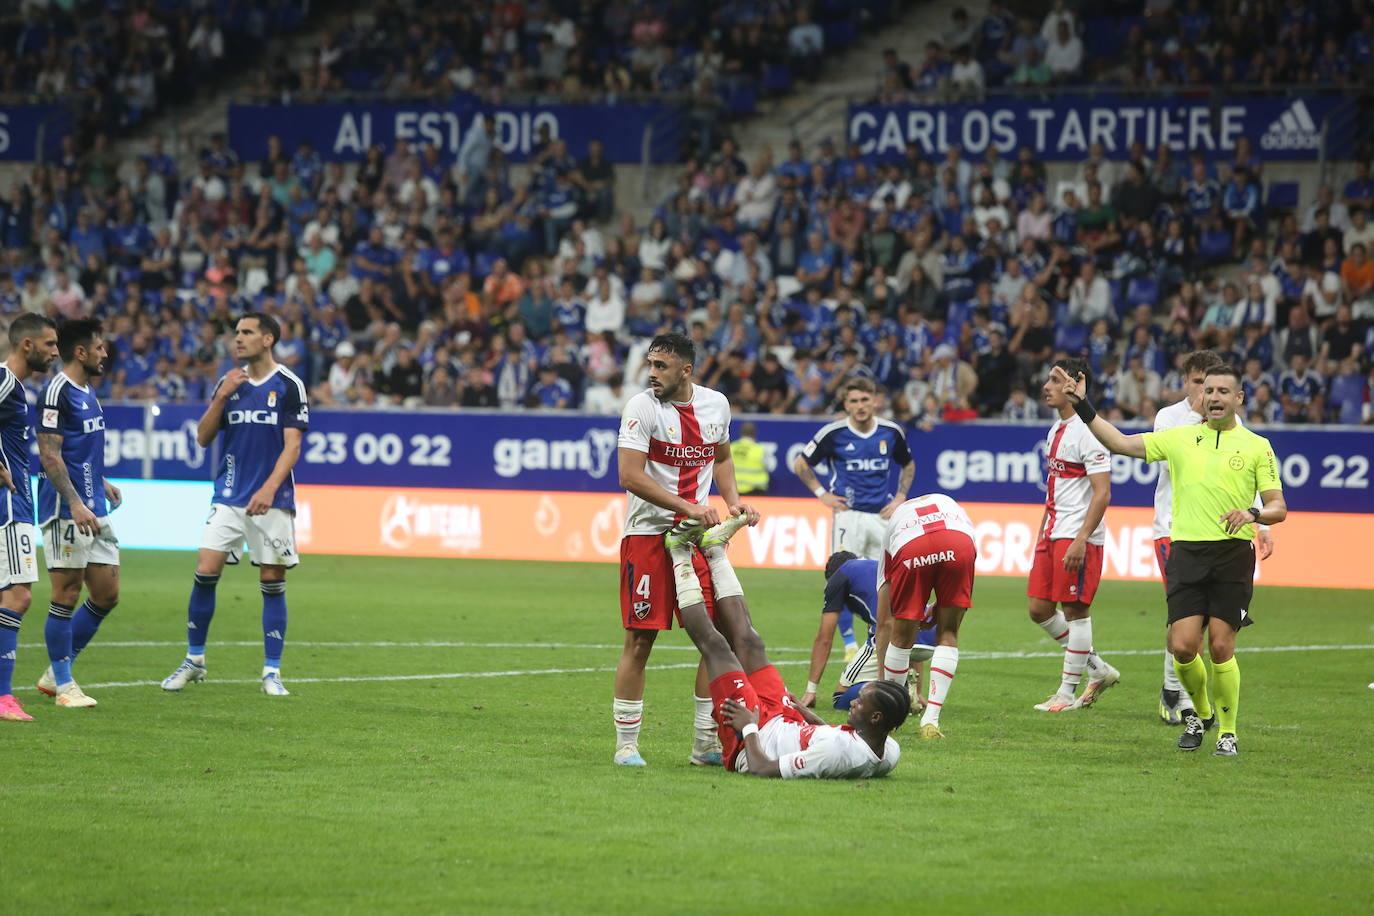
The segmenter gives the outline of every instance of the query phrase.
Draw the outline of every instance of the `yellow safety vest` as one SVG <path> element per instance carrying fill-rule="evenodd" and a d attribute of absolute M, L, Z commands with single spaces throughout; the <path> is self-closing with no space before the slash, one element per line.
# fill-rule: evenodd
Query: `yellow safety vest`
<path fill-rule="evenodd" d="M 751 494 L 766 493 L 769 482 L 769 473 L 765 464 L 764 448 L 755 440 L 750 438 L 739 438 L 732 443 L 731 453 L 734 461 L 737 486 L 741 494 Z"/>

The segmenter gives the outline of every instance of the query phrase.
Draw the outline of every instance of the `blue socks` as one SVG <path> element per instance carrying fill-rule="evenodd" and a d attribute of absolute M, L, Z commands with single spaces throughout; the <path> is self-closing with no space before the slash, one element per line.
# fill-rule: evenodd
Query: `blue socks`
<path fill-rule="evenodd" d="M 88 599 L 74 614 L 71 620 L 72 659 L 74 659 L 88 644 L 112 608 L 102 608 Z"/>
<path fill-rule="evenodd" d="M 220 576 L 196 573 L 194 583 L 188 604 L 188 656 L 204 656 L 209 627 L 215 611 L 216 589 Z"/>
<path fill-rule="evenodd" d="M 0 696 L 12 694 L 12 679 L 17 653 L 17 647 L 19 631 L 23 615 L 8 609 L 0 607 Z"/>
<path fill-rule="evenodd" d="M 45 641 L 55 681 L 58 686 L 72 682 L 71 668 L 73 639 L 72 628 L 73 607 L 52 602 L 45 625 Z"/>
<path fill-rule="evenodd" d="M 262 581 L 260 585 L 263 597 L 262 623 L 264 638 L 265 668 L 280 668 L 287 625 L 286 581 Z"/>

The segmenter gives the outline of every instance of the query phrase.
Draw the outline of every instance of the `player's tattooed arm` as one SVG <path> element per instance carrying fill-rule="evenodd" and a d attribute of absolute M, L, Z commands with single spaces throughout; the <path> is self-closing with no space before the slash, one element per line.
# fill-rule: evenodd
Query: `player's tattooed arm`
<path fill-rule="evenodd" d="M 61 452 L 63 439 L 61 434 L 41 432 L 37 434 L 40 462 L 44 472 L 59 495 L 71 508 L 73 521 L 78 529 L 84 534 L 94 535 L 98 530 L 99 525 L 95 515 L 82 501 L 68 474 Z"/>
<path fill-rule="evenodd" d="M 916 461 L 912 460 L 901 466 L 896 491 L 893 498 L 879 513 L 880 517 L 885 520 L 890 518 L 895 511 L 905 502 L 914 478 L 915 466 Z"/>

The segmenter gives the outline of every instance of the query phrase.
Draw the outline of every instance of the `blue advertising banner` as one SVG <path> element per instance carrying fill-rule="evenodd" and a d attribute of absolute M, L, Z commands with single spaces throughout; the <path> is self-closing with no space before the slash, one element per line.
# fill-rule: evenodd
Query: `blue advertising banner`
<path fill-rule="evenodd" d="M 512 162 L 524 162 L 530 155 L 541 128 L 548 127 L 551 137 L 565 139 L 571 156 L 585 156 L 590 140 L 602 140 L 607 160 L 619 163 L 640 162 L 645 127 L 654 126 L 652 150 L 665 161 L 674 160 L 680 144 L 674 140 L 681 128 L 677 108 L 655 104 L 517 106 L 483 107 L 471 105 L 436 106 L 381 103 L 283 106 L 233 105 L 228 112 L 229 143 L 244 160 L 265 156 L 268 136 L 277 135 L 289 152 L 307 138 L 325 160 L 361 161 L 370 147 L 380 143 L 388 152 L 398 140 L 434 145 L 448 158 L 456 156 L 468 129 L 485 113 L 495 118 L 495 145 Z"/>
<path fill-rule="evenodd" d="M 314 484 L 565 491 L 617 492 L 617 418 L 527 413 L 411 411 L 377 412 L 318 410 L 312 414 L 296 476 L 298 483 Z M 969 502 L 1037 503 L 1044 499 L 1044 438 L 1049 425 L 975 424 L 949 424 L 907 434 L 918 465 L 913 492 L 940 491 Z M 1286 498 L 1293 510 L 1374 514 L 1374 477 L 1371 473 L 1374 432 L 1355 429 L 1264 429 L 1281 459 Z M 106 456 L 108 476 L 203 480 L 211 478 L 217 455 L 195 444 L 195 426 L 202 408 L 194 404 L 157 407 L 111 406 L 106 409 Z M 822 422 L 812 419 L 762 418 L 755 421 L 771 472 L 770 496 L 809 496 L 789 467 Z M 1151 506 L 1158 466 L 1117 456 L 1113 457 L 1113 505 Z"/>
<path fill-rule="evenodd" d="M 1109 158 L 1124 158 L 1133 142 L 1139 139 L 1150 153 L 1165 144 L 1181 155 L 1198 149 L 1213 155 L 1229 155 L 1240 136 L 1249 136 L 1261 160 L 1316 160 L 1325 118 L 1348 100 L 1338 95 L 1315 95 L 1303 98 L 1236 98 L 1216 103 L 1207 98 L 1173 98 L 1149 99 L 1116 95 L 1083 96 L 1067 95 L 1054 98 L 994 97 L 979 103 L 886 106 L 876 105 L 850 106 L 847 137 L 867 155 L 889 158 L 901 157 L 907 142 L 916 142 L 927 155 L 942 156 L 947 146 L 958 145 L 969 158 L 977 158 L 991 145 L 1004 155 L 1028 145 L 1041 160 L 1074 161 L 1086 158 L 1091 143 L 1102 142 Z M 1328 156 L 1347 159 L 1353 152 L 1353 134 L 1343 126 L 1346 119 L 1333 119 Z"/>
<path fill-rule="evenodd" d="M 71 128 L 70 112 L 63 106 L 52 104 L 44 105 L 0 106 L 0 160 L 34 161 L 37 157 L 41 129 L 44 158 L 53 158 L 60 152 L 61 140 Z"/>

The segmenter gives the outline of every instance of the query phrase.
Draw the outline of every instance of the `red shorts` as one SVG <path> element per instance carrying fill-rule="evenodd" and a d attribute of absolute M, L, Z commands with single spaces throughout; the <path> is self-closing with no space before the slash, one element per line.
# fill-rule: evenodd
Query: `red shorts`
<path fill-rule="evenodd" d="M 1071 573 L 1064 568 L 1064 557 L 1073 540 L 1065 538 L 1057 539 L 1041 538 L 1035 548 L 1033 565 L 1029 579 L 1027 593 L 1028 597 L 1057 602 L 1072 602 L 1090 605 L 1100 584 L 1103 561 L 1103 546 L 1088 544 L 1083 564 L 1077 572 Z"/>
<path fill-rule="evenodd" d="M 971 608 L 977 551 L 973 540 L 963 532 L 946 529 L 931 531 L 910 541 L 901 547 L 897 555 L 885 557 L 885 574 L 888 582 L 892 614 L 895 619 L 923 621 L 927 620 L 927 604 L 933 591 L 936 606 Z"/>
<path fill-rule="evenodd" d="M 769 665 L 746 675 L 741 672 L 730 672 L 712 681 L 710 687 L 713 704 L 713 712 L 722 746 L 722 759 L 726 769 L 733 771 L 739 751 L 745 746 L 743 740 L 735 729 L 724 721 L 721 708 L 726 698 L 733 698 L 758 714 L 758 725 L 761 727 L 773 718 L 781 717 L 805 725 L 806 719 L 791 703 L 780 675 L 775 666 Z"/>
<path fill-rule="evenodd" d="M 621 541 L 621 600 L 623 625 L 626 629 L 663 630 L 671 629 L 674 616 L 681 618 L 672 561 L 661 535 L 625 535 Z M 715 605 L 708 564 L 699 551 L 694 551 L 693 561 L 702 589 L 708 614 L 715 620 Z"/>
<path fill-rule="evenodd" d="M 1164 587 L 1167 595 L 1167 566 L 1170 552 L 1171 538 L 1166 537 L 1154 539 L 1155 557 Z"/>

